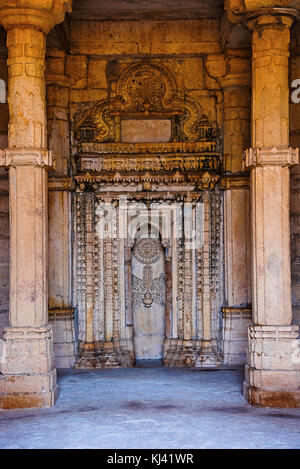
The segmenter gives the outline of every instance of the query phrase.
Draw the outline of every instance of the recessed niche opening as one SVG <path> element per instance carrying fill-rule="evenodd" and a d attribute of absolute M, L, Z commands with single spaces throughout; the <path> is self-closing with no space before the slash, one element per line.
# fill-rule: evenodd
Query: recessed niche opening
<path fill-rule="evenodd" d="M 171 119 L 127 119 L 121 121 L 121 141 L 125 143 L 148 143 L 169 142 L 171 139 Z"/>

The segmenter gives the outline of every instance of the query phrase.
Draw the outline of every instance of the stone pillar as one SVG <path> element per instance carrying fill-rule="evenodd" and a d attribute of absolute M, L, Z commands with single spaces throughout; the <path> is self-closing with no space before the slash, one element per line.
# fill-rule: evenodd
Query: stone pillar
<path fill-rule="evenodd" d="M 8 90 L 10 114 L 8 148 L 0 155 L 0 165 L 9 167 L 10 189 L 10 327 L 4 331 L 5 349 L 5 360 L 1 367 L 0 390 L 0 406 L 4 408 L 31 407 L 53 406 L 57 394 L 56 375 L 53 360 L 53 340 L 52 327 L 48 323 L 48 281 L 47 277 L 48 247 L 48 215 L 47 170 L 53 167 L 54 159 L 51 152 L 47 150 L 46 108 L 44 71 L 45 67 L 45 49 L 46 35 L 55 24 L 63 20 L 67 1 L 50 2 L 21 0 L 16 8 L 11 8 L 11 2 L 1 1 L 0 19 L 7 31 L 9 82 Z"/>
<path fill-rule="evenodd" d="M 253 323 L 249 328 L 248 341 L 248 353 L 244 386 L 244 394 L 250 404 L 263 406 L 292 407 L 299 405 L 300 399 L 300 362 L 297 352 L 299 346 L 297 325 L 292 327 L 291 294 L 290 241 L 290 212 L 289 205 L 290 183 L 290 166 L 298 163 L 298 150 L 289 149 L 289 94 L 288 71 L 290 32 L 293 11 L 273 9 L 270 13 L 253 13 L 248 20 L 249 27 L 252 31 L 253 69 L 252 114 L 252 148 L 245 153 L 245 166 L 251 169 L 252 251 Z"/>

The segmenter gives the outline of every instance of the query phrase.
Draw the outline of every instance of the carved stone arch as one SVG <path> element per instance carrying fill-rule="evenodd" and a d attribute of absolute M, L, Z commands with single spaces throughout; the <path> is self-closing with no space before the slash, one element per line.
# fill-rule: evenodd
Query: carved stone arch
<path fill-rule="evenodd" d="M 133 326 L 133 336 L 135 355 L 136 359 L 163 359 L 164 346 L 166 334 L 166 278 L 165 251 L 158 231 L 155 226 L 156 237 L 147 236 L 153 230 L 150 223 L 140 227 L 140 229 L 136 234 L 136 238 L 132 248 L 131 267 L 132 304 Z"/>
<path fill-rule="evenodd" d="M 176 80 L 167 68 L 158 63 L 151 63 L 143 61 L 128 66 L 122 73 L 117 83 L 117 95 L 123 100 L 123 110 L 129 112 L 163 112 L 171 109 L 173 101 L 177 94 L 177 87 Z"/>

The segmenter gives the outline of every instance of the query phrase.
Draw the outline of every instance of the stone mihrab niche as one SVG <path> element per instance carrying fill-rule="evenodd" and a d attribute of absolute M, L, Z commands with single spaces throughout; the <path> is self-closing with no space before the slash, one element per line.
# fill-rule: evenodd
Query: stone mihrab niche
<path fill-rule="evenodd" d="M 214 366 L 221 362 L 220 315 L 223 288 L 222 267 L 222 193 L 218 185 L 220 178 L 220 158 L 217 125 L 209 121 L 202 111 L 201 105 L 178 91 L 175 80 L 169 71 L 160 64 L 143 61 L 129 66 L 109 80 L 108 99 L 97 103 L 83 115 L 74 128 L 77 170 L 74 203 L 74 299 L 78 312 L 79 351 L 75 367 L 133 367 L 136 360 L 161 359 L 165 366 Z"/>

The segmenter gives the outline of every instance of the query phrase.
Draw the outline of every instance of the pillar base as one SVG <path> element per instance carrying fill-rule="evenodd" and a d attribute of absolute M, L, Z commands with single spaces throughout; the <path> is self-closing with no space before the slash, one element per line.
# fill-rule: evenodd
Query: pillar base
<path fill-rule="evenodd" d="M 48 373 L 33 375 L 12 375 L 0 376 L 0 408 L 5 409 L 30 408 L 39 408 L 50 407 L 54 405 L 58 396 L 58 387 L 56 383 L 56 369 Z"/>
<path fill-rule="evenodd" d="M 205 343 L 200 340 L 185 341 L 180 339 L 166 339 L 164 346 L 164 356 L 163 363 L 165 367 L 193 367 L 197 368 L 206 367 L 215 367 L 222 364 L 222 358 L 220 353 L 217 349 L 217 345 L 210 341 Z"/>
<path fill-rule="evenodd" d="M 243 394 L 247 401 L 252 405 L 263 407 L 272 407 L 291 408 L 300 407 L 300 341 L 298 337 L 298 326 L 252 326 L 249 327 L 247 360 L 245 372 L 245 381 L 243 385 Z"/>
<path fill-rule="evenodd" d="M 129 368 L 134 366 L 134 359 L 133 352 L 130 351 L 130 343 L 127 341 L 122 341 L 120 342 L 117 341 L 113 342 L 106 342 L 84 343 L 79 343 L 79 353 L 74 366 L 75 369 L 83 369 L 87 368 L 89 369 L 122 368 Z"/>
<path fill-rule="evenodd" d="M 0 370 L 2 374 L 0 377 L 0 408 L 7 409 L 38 407 L 49 407 L 54 405 L 58 392 L 56 374 L 54 367 L 52 326 L 48 325 L 49 326 L 39 327 L 6 328 L 4 332 L 4 352 Z"/>
<path fill-rule="evenodd" d="M 245 381 L 243 384 L 243 394 L 248 403 L 254 406 L 265 407 L 288 408 L 295 408 L 300 407 L 300 390 L 294 389 L 295 390 L 277 389 L 266 389 L 251 387 Z"/>

